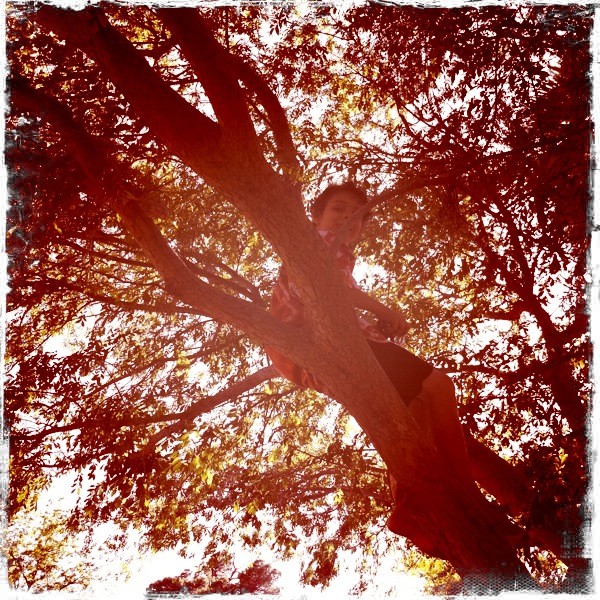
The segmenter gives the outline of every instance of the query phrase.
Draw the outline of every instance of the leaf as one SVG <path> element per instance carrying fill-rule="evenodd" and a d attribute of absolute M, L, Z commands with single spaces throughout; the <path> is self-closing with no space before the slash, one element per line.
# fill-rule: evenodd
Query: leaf
<path fill-rule="evenodd" d="M 214 473 L 211 468 L 205 468 L 201 474 L 201 478 L 204 483 L 206 483 L 206 485 L 211 486 L 213 481 Z"/>

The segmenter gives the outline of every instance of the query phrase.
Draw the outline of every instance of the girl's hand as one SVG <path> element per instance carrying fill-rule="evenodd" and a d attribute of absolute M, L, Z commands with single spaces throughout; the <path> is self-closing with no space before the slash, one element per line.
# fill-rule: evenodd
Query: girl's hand
<path fill-rule="evenodd" d="M 379 327 L 386 336 L 390 338 L 399 337 L 403 337 L 407 332 L 410 327 L 402 313 L 393 310 L 386 307 L 386 311 L 382 311 L 377 315 L 379 318 Z"/>
<path fill-rule="evenodd" d="M 383 304 L 363 291 L 357 288 L 350 288 L 350 292 L 353 303 L 355 307 L 368 311 L 375 315 L 378 319 L 381 330 L 388 338 L 401 337 L 405 335 L 409 328 L 409 325 L 402 313 L 392 309 Z"/>

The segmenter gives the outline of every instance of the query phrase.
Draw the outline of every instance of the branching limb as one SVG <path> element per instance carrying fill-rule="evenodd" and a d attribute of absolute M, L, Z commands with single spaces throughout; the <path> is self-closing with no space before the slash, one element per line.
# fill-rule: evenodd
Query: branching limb
<path fill-rule="evenodd" d="M 75 44 L 101 67 L 138 114 L 142 115 L 165 145 L 179 149 L 178 155 L 186 162 L 193 157 L 211 163 L 221 150 L 220 132 L 217 124 L 197 110 L 166 83 L 141 54 L 121 33 L 111 26 L 102 10 L 97 7 L 89 7 L 80 11 L 60 9 L 49 5 L 40 5 L 35 12 L 35 19 L 62 38 Z"/>
<path fill-rule="evenodd" d="M 184 259 L 189 267 L 200 275 L 215 283 L 228 287 L 232 292 L 241 294 L 254 302 L 257 306 L 266 307 L 265 303 L 260 294 L 259 290 L 247 280 L 241 276 L 234 270 L 214 257 L 210 256 L 206 253 L 202 253 L 200 260 L 204 266 L 201 266 L 187 258 Z M 218 274 L 217 269 L 221 269 L 229 275 L 230 279 L 225 279 Z"/>
<path fill-rule="evenodd" d="M 177 415 L 178 421 L 160 430 L 151 437 L 141 453 L 146 454 L 152 451 L 159 442 L 171 435 L 177 434 L 188 429 L 193 428 L 193 423 L 194 419 L 201 415 L 209 412 L 218 406 L 240 396 L 240 395 L 253 389 L 270 378 L 278 376 L 277 372 L 273 366 L 269 365 L 249 375 L 243 379 L 234 383 L 227 388 L 210 397 L 205 398 L 193 404 L 187 409 Z"/>
<path fill-rule="evenodd" d="M 194 275 L 183 260 L 172 249 L 156 225 L 146 213 L 136 198 L 137 190 L 131 190 L 124 182 L 136 179 L 126 172 L 126 167 L 112 160 L 103 150 L 102 142 L 82 129 L 64 106 L 38 89 L 34 89 L 23 79 L 17 78 L 12 81 L 13 93 L 19 94 L 23 102 L 35 109 L 36 114 L 44 114 L 63 135 L 88 180 L 93 197 L 111 204 L 121 217 L 124 225 L 165 281 L 166 290 L 177 298 L 209 316 L 237 327 L 260 341 L 266 341 L 274 347 L 290 346 L 290 338 L 294 337 L 294 328 L 280 322 L 255 304 L 227 294 L 204 282 Z M 301 348 L 297 339 L 294 347 Z"/>
<path fill-rule="evenodd" d="M 61 279 L 52 279 L 48 278 L 44 282 L 33 284 L 37 289 L 41 289 L 44 284 L 48 286 L 48 292 L 55 292 L 59 290 L 66 290 L 75 292 L 94 301 L 107 305 L 115 306 L 129 312 L 140 311 L 169 315 L 180 314 L 192 314 L 200 316 L 204 316 L 204 311 L 185 305 L 170 304 L 165 302 L 155 301 L 151 303 L 141 302 L 134 302 L 121 299 L 117 297 L 99 293 L 92 290 L 75 284 L 69 281 Z"/>
<path fill-rule="evenodd" d="M 231 54 L 216 41 L 198 11 L 189 7 L 175 9 L 158 9 L 158 14 L 172 32 L 194 70 L 198 75 L 219 120 L 227 127 L 241 128 L 248 139 L 255 139 L 255 133 L 245 105 L 246 97 L 237 80 L 242 80 L 248 91 L 254 92 L 258 101 L 266 111 L 278 150 L 278 158 L 288 172 L 295 173 L 299 166 L 294 145 L 285 113 L 277 97 L 271 90 L 265 81 L 254 68 L 242 59 Z M 223 66 L 215 70 L 215 64 Z"/>
<path fill-rule="evenodd" d="M 157 13 L 173 34 L 177 43 L 193 69 L 197 74 L 220 124 L 228 143 L 234 136 L 238 145 L 260 152 L 257 137 L 246 106 L 244 94 L 229 65 L 230 55 L 215 39 L 198 11 L 193 8 L 157 9 Z"/>
<path fill-rule="evenodd" d="M 265 81 L 253 67 L 238 57 L 231 56 L 239 77 L 247 88 L 255 93 L 258 101 L 266 111 L 268 118 L 268 123 L 271 127 L 278 150 L 278 157 L 280 162 L 293 175 L 299 168 L 296 149 L 290 131 L 288 120 L 278 98 L 272 91 Z"/>
<path fill-rule="evenodd" d="M 136 427 L 165 422 L 175 421 L 177 422 L 162 429 L 151 437 L 143 453 L 147 453 L 161 440 L 175 432 L 179 432 L 193 425 L 193 421 L 196 417 L 209 412 L 220 405 L 233 400 L 242 394 L 251 390 L 270 378 L 278 375 L 273 367 L 269 366 L 261 369 L 212 396 L 204 397 L 193 403 L 186 411 L 143 417 L 134 417 L 108 423 L 112 430 L 127 427 Z M 46 437 L 59 433 L 64 433 L 80 429 L 87 429 L 107 426 L 107 422 L 103 420 L 82 419 L 65 425 L 51 427 L 35 434 L 29 435 L 16 433 L 11 436 L 16 441 L 27 441 L 36 444 Z"/>

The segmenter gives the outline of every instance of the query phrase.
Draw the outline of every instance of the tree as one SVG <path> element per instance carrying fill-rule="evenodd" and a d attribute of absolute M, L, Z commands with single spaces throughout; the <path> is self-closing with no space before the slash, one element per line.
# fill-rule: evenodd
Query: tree
<path fill-rule="evenodd" d="M 93 569 L 91 562 L 77 555 L 77 546 L 82 547 L 81 542 L 74 544 L 73 536 L 62 525 L 67 519 L 57 511 L 39 520 L 22 516 L 13 522 L 7 545 L 9 549 L 8 557 L 10 566 L 9 577 L 17 589 L 25 589 L 33 592 L 52 589 L 76 591 L 84 589 L 89 583 Z"/>
<path fill-rule="evenodd" d="M 51 590 L 81 593 L 96 580 L 101 579 L 113 581 L 119 577 L 122 565 L 111 563 L 123 548 L 125 536 L 117 533 L 112 536 L 85 529 L 78 531 L 69 523 L 71 516 L 69 511 L 63 509 L 40 513 L 21 511 L 18 516 L 12 519 L 5 540 L 9 565 L 9 579 L 16 590 L 37 593 Z M 122 559 L 127 560 L 126 556 L 121 552 Z"/>
<path fill-rule="evenodd" d="M 239 576 L 239 586 L 243 593 L 279 594 L 279 589 L 274 586 L 274 582 L 281 573 L 260 559 L 253 563 L 244 571 Z"/>
<path fill-rule="evenodd" d="M 260 559 L 253 562 L 239 574 L 233 563 L 233 557 L 226 551 L 218 551 L 209 555 L 198 568 L 194 574 L 186 570 L 176 577 L 167 577 L 149 584 L 146 593 L 189 593 L 197 595 L 217 593 L 226 594 L 278 594 L 279 590 L 273 585 L 281 573 Z"/>
<path fill-rule="evenodd" d="M 105 6 L 72 11 L 44 5 L 29 13 L 16 4 L 9 16 L 11 210 L 7 404 L 11 420 L 11 510 L 13 515 L 57 474 L 74 470 L 95 477 L 95 484 L 77 508 L 73 522 L 93 524 L 110 518 L 145 529 L 150 547 L 164 547 L 193 540 L 215 509 L 228 517 L 252 546 L 268 528 L 275 548 L 288 555 L 302 543 L 295 527 L 311 540 L 304 581 L 321 585 L 336 575 L 338 551 L 351 548 L 378 552 L 391 541 L 373 528 L 389 510 L 384 463 L 408 494 L 406 509 L 414 526 L 438 542 L 422 550 L 448 560 L 460 575 L 499 584 L 520 574 L 519 546 L 504 535 L 502 510 L 494 521 L 464 498 L 421 435 L 361 337 L 339 275 L 306 217 L 302 201 L 323 181 L 344 174 L 367 184 L 374 194 L 375 219 L 361 246 L 360 255 L 384 268 L 372 281 L 374 294 L 406 309 L 414 326 L 407 345 L 459 379 L 461 408 L 477 477 L 530 535 L 524 559 L 540 583 L 570 567 L 566 586 L 581 586 L 589 571 L 583 549 L 589 344 L 585 308 L 589 134 L 588 81 L 590 13 L 577 8 L 420 9 L 370 6 L 344 11 L 325 6 L 305 21 L 289 7 L 193 9 Z M 279 258 L 302 291 L 307 323 L 298 330 L 275 321 L 265 307 L 275 273 Z M 275 379 L 261 349 L 267 345 L 279 350 L 326 382 L 337 403 Z M 75 341 L 68 351 L 53 351 L 50 341 L 70 331 Z M 229 538 L 226 523 L 214 537 Z"/>

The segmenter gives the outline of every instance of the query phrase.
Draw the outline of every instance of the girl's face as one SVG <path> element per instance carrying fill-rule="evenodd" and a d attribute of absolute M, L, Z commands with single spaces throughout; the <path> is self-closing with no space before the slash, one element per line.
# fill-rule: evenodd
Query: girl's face
<path fill-rule="evenodd" d="M 332 195 L 327 204 L 321 216 L 317 219 L 316 224 L 318 230 L 325 231 L 330 231 L 337 233 L 355 211 L 363 205 L 358 200 L 355 194 L 343 190 Z M 354 221 L 350 229 L 342 241 L 348 244 L 353 244 L 357 242 L 360 236 L 362 225 L 362 217 Z"/>

